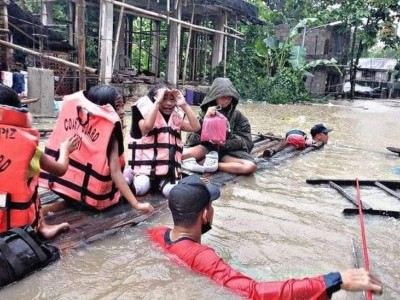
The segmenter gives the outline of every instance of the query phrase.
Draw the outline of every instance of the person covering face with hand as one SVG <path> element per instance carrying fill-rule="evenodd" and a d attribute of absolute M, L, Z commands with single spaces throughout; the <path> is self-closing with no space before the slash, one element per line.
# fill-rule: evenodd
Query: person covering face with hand
<path fill-rule="evenodd" d="M 125 176 L 128 182 L 132 178 L 132 185 L 137 195 L 143 195 L 150 191 L 150 189 L 156 187 L 167 197 L 171 189 L 181 177 L 181 157 L 183 149 L 183 144 L 181 138 L 181 131 L 193 132 L 200 130 L 200 124 L 191 108 L 186 102 L 182 93 L 176 89 L 170 89 L 164 85 L 160 85 L 151 90 L 147 96 L 140 98 L 132 108 L 132 124 L 131 135 L 133 138 L 129 146 L 132 151 L 131 161 L 129 160 L 130 168 L 124 171 Z"/>

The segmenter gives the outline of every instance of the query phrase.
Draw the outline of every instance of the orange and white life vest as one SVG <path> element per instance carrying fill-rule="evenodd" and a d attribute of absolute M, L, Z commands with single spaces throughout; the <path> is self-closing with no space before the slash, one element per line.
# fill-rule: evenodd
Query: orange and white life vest
<path fill-rule="evenodd" d="M 44 171 L 40 175 L 40 186 L 52 190 L 66 199 L 77 201 L 99 210 L 104 209 L 117 203 L 120 198 L 120 194 L 113 182 L 110 173 L 108 154 L 110 140 L 113 134 L 118 140 L 119 155 L 123 155 L 123 144 L 122 129 L 119 117 L 111 105 L 99 106 L 86 99 L 83 91 L 64 97 L 60 113 L 45 150 L 45 154 L 58 158 L 60 144 L 71 136 L 79 136 L 79 147 L 69 155 L 69 166 L 65 175 L 59 178 Z"/>
<path fill-rule="evenodd" d="M 183 145 L 181 137 L 181 128 L 184 116 L 182 111 L 176 108 L 172 113 L 167 123 L 161 113 L 158 112 L 153 129 L 149 131 L 146 135 L 139 139 L 134 139 L 127 147 L 132 150 L 132 156 L 128 163 L 134 171 L 136 175 L 142 174 L 150 176 L 151 180 L 158 176 L 169 176 L 173 182 L 180 177 L 181 171 L 181 158 L 183 149 Z M 147 112 L 142 112 L 143 116 L 147 115 Z"/>
<path fill-rule="evenodd" d="M 37 224 L 39 207 L 39 198 L 37 193 L 38 181 L 38 175 L 28 179 L 28 173 L 30 162 L 34 155 L 39 141 L 39 135 L 38 131 L 32 128 L 30 124 L 31 117 L 29 113 L 26 109 L 19 109 L 4 105 L 0 105 L 0 232 L 4 232 L 11 228 L 19 227 L 31 224 L 34 228 Z"/>

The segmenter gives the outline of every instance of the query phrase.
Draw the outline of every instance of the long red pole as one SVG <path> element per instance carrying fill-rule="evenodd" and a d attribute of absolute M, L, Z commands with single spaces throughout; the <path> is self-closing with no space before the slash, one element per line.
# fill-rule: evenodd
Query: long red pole
<path fill-rule="evenodd" d="M 359 215 L 360 226 L 362 242 L 363 257 L 364 263 L 364 267 L 368 272 L 370 269 L 369 259 L 365 230 L 364 223 L 362 206 L 362 202 L 360 192 L 359 181 L 357 177 L 356 182 L 356 191 L 358 203 Z M 372 300 L 372 292 L 368 290 L 367 294 L 367 298 L 368 300 Z"/>

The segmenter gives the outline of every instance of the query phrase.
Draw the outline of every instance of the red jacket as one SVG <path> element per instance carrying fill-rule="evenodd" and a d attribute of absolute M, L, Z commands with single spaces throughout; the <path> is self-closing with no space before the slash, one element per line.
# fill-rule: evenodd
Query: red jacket
<path fill-rule="evenodd" d="M 198 243 L 188 238 L 182 238 L 172 243 L 169 238 L 170 229 L 166 227 L 159 227 L 148 230 L 149 236 L 152 241 L 163 248 L 167 252 L 175 255 L 192 269 L 197 272 L 208 276 L 219 284 L 249 299 L 259 299 L 280 300 L 297 299 L 312 300 L 310 299 L 320 300 L 329 299 L 325 282 L 325 276 L 339 273 L 334 273 L 327 275 L 301 279 L 290 279 L 285 281 L 265 282 L 258 282 L 233 269 L 218 256 L 212 248 Z"/>

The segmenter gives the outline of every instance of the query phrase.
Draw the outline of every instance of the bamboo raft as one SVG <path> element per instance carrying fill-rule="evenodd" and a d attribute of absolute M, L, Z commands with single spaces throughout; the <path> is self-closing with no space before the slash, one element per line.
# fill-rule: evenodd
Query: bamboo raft
<path fill-rule="evenodd" d="M 55 224 L 63 222 L 68 222 L 71 226 L 69 231 L 61 233 L 53 239 L 48 242 L 62 250 L 80 247 L 91 242 L 101 239 L 116 233 L 123 228 L 129 226 L 134 226 L 153 217 L 166 209 L 167 205 L 167 200 L 160 194 L 148 194 L 141 199 L 147 201 L 155 207 L 155 211 L 151 214 L 144 214 L 135 210 L 127 203 L 121 203 L 116 206 L 101 212 L 82 207 L 78 205 L 69 205 L 57 195 L 47 190 L 41 190 L 42 209 L 47 223 L 51 224 Z M 255 146 L 252 152 L 258 164 L 262 163 L 264 167 L 277 164 L 285 160 L 298 155 L 304 154 L 322 147 L 322 144 L 300 150 L 288 145 L 283 137 L 271 135 L 256 134 L 254 137 Z M 213 174 L 203 174 L 213 182 L 220 185 L 224 184 L 239 176 L 222 172 L 218 172 Z"/>

